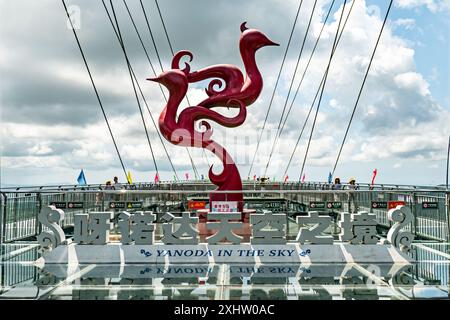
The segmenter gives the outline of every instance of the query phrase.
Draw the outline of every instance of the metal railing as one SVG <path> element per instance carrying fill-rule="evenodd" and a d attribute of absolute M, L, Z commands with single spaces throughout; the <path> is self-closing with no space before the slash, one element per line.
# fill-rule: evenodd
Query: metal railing
<path fill-rule="evenodd" d="M 130 184 L 122 183 L 121 187 L 131 190 L 169 190 L 173 189 L 192 190 L 203 190 L 206 188 L 210 190 L 217 188 L 208 180 L 180 180 L 178 181 L 161 181 L 157 183 L 147 182 L 138 182 Z M 261 188 L 271 190 L 331 190 L 333 184 L 325 182 L 305 182 L 303 183 L 295 181 L 291 182 L 269 181 L 264 182 L 247 179 L 242 181 L 244 190 L 260 190 Z M 61 185 L 27 186 L 0 187 L 0 191 L 5 192 L 24 191 L 33 192 L 56 191 L 96 190 L 108 190 L 108 186 L 105 184 L 69 185 L 59 184 Z M 413 185 L 391 184 L 380 184 L 356 183 L 356 190 L 417 190 L 446 191 L 445 186 L 423 186 Z M 344 190 L 349 184 L 342 183 Z"/>
<path fill-rule="evenodd" d="M 414 220 L 408 228 L 414 233 L 416 237 L 440 241 L 449 241 L 449 205 L 450 193 L 439 190 L 398 189 L 392 190 L 332 190 L 326 189 L 324 184 L 315 186 L 303 184 L 304 189 L 297 189 L 295 184 L 279 184 L 284 186 L 256 184 L 252 187 L 246 183 L 243 192 L 247 208 L 253 208 L 258 211 L 265 210 L 284 213 L 289 217 L 306 211 L 317 210 L 308 207 L 313 202 L 341 202 L 342 208 L 330 210 L 324 208 L 324 213 L 334 211 L 334 218 L 341 212 L 367 211 L 376 215 L 376 219 L 380 227 L 388 228 L 392 225 L 387 219 L 387 210 L 372 207 L 373 202 L 404 201 L 406 205 L 410 207 L 414 215 Z M 91 190 L 42 190 L 33 192 L 17 190 L 10 192 L 1 191 L 0 238 L 0 244 L 33 237 L 40 233 L 40 227 L 37 218 L 39 210 L 44 206 L 57 202 L 65 204 L 64 210 L 66 214 L 62 227 L 72 227 L 74 213 L 113 210 L 110 206 L 112 202 L 122 202 L 126 204 L 133 202 L 140 203 L 139 210 L 149 210 L 159 213 L 184 211 L 188 208 L 187 203 L 189 199 L 200 199 L 207 200 L 214 186 L 207 183 L 185 185 L 172 185 L 167 189 L 162 185 L 155 189 Z M 439 205 L 435 208 L 424 208 L 424 202 L 435 202 Z M 82 203 L 82 208 L 75 209 L 69 208 L 69 203 Z M 234 192 L 221 192 L 229 194 Z"/>
<path fill-rule="evenodd" d="M 38 246 L 30 246 L 30 244 L 9 244 L 0 246 L 1 250 L 0 266 L 0 294 L 1 292 L 1 288 L 13 286 L 29 281 L 35 281 L 37 278 L 37 268 L 31 264 L 24 264 L 21 262 L 29 262 L 34 261 L 39 257 Z M 19 254 L 13 254 L 18 251 L 22 251 Z"/>

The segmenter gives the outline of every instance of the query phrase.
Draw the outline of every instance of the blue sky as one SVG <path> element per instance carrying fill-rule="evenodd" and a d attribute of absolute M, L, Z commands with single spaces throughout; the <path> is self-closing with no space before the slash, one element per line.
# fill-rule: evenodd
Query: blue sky
<path fill-rule="evenodd" d="M 391 20 L 408 19 L 414 20 L 414 24 L 411 28 L 399 27 L 395 30 L 395 34 L 411 41 L 416 52 L 415 59 L 417 69 L 428 80 L 433 97 L 443 106 L 448 108 L 450 104 L 450 73 L 450 61 L 449 57 L 450 47 L 450 12 L 446 10 L 435 12 L 430 11 L 426 6 L 419 6 L 414 8 L 394 8 L 391 15 Z M 380 1 L 369 1 L 376 5 Z"/>

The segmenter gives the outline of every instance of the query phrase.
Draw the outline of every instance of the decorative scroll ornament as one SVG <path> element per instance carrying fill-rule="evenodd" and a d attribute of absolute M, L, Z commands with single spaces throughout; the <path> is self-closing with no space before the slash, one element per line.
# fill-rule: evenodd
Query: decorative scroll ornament
<path fill-rule="evenodd" d="M 42 208 L 38 216 L 38 220 L 41 224 L 49 229 L 43 231 L 38 235 L 37 239 L 42 248 L 47 249 L 53 249 L 65 241 L 65 236 L 64 232 L 59 224 L 64 218 L 65 214 L 63 210 L 58 209 L 54 206 L 47 206 Z"/>
<path fill-rule="evenodd" d="M 410 250 L 410 246 L 414 238 L 414 236 L 411 232 L 407 231 L 399 231 L 404 227 L 410 224 L 413 220 L 413 215 L 410 208 L 408 206 L 400 205 L 395 208 L 388 211 L 388 219 L 396 223 L 389 229 L 387 236 L 387 241 L 404 252 L 408 252 Z"/>
<path fill-rule="evenodd" d="M 185 68 L 181 69 L 179 65 L 182 58 L 187 55 L 192 62 L 193 54 L 188 51 L 180 51 L 173 57 L 171 70 L 166 71 L 157 77 L 147 79 L 164 85 L 169 90 L 169 96 L 166 106 L 159 116 L 159 125 L 162 135 L 171 143 L 179 146 L 203 148 L 207 149 L 216 155 L 221 161 L 223 165 L 223 171 L 219 174 L 214 174 L 212 165 L 209 171 L 209 179 L 218 187 L 217 191 L 242 191 L 242 184 L 239 172 L 233 160 L 227 151 L 219 144 L 211 138 L 213 132 L 210 123 L 204 120 L 211 120 L 225 127 L 236 127 L 243 124 L 247 114 L 246 107 L 254 103 L 262 91 L 263 81 L 256 62 L 255 55 L 257 50 L 265 46 L 272 46 L 277 44 L 268 39 L 263 33 L 255 29 L 248 29 L 243 22 L 241 26 L 241 35 L 239 44 L 240 52 L 245 69 L 245 77 L 238 67 L 226 64 L 212 66 L 192 72 L 189 64 L 185 63 Z M 189 84 L 201 81 L 212 78 L 206 90 L 208 98 L 201 102 L 196 106 L 191 106 L 185 109 L 177 116 L 179 107 L 187 92 Z M 210 201 L 236 201 L 238 205 L 238 211 L 243 211 L 243 193 L 232 193 L 230 194 L 212 194 Z M 238 108 L 240 112 L 234 117 L 227 117 L 210 109 L 216 107 Z M 200 119 L 199 126 L 204 127 L 205 131 L 197 131 L 196 124 Z M 218 91 L 214 88 L 223 89 Z"/>

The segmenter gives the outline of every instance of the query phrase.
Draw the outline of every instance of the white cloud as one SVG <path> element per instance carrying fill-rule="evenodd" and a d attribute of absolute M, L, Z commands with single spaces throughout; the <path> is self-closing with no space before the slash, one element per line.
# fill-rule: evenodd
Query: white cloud
<path fill-rule="evenodd" d="M 405 28 L 407 30 L 411 30 L 415 28 L 416 23 L 414 19 L 406 18 L 403 18 L 395 20 L 393 24 L 396 26 L 400 26 Z"/>
<path fill-rule="evenodd" d="M 426 6 L 428 10 L 432 12 L 436 12 L 450 9 L 450 2 L 447 0 L 396 0 L 396 5 L 401 8 L 417 8 L 422 6 Z"/>
<path fill-rule="evenodd" d="M 428 84 L 419 73 L 413 72 L 407 72 L 395 76 L 394 81 L 398 87 L 398 88 L 403 89 L 419 92 L 421 96 L 426 96 L 430 94 L 428 87 L 430 86 Z"/>

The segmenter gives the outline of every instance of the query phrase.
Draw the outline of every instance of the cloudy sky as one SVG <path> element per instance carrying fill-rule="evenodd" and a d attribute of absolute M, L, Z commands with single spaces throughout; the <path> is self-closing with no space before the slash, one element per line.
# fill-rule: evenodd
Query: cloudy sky
<path fill-rule="evenodd" d="M 0 107 L 1 185 L 34 185 L 64 183 L 75 183 L 80 169 L 84 169 L 88 183 L 102 183 L 116 175 L 125 180 L 122 170 L 71 30 L 67 26 L 67 21 L 62 4 L 57 0 L 1 0 L 0 5 Z M 344 180 L 354 176 L 359 182 L 370 182 L 374 168 L 378 169 L 377 183 L 434 185 L 444 183 L 448 137 L 450 133 L 450 0 L 396 0 L 380 43 L 336 172 Z M 264 79 L 264 89 L 258 101 L 249 107 L 246 124 L 234 129 L 225 129 L 213 123 L 215 140 L 226 146 L 237 162 L 242 177 L 246 178 L 297 10 L 299 0 L 214 0 L 160 0 L 160 6 L 175 51 L 186 49 L 194 53 L 193 70 L 219 63 L 232 63 L 242 68 L 238 45 L 240 23 L 248 20 L 248 26 L 262 31 L 281 47 L 265 47 L 257 52 L 257 61 Z M 152 181 L 155 172 L 124 58 L 101 1 L 68 0 L 80 40 L 90 66 L 126 168 L 131 171 L 135 181 Z M 355 4 L 333 59 L 305 168 L 306 180 L 325 181 L 334 163 L 389 1 L 355 0 Z M 282 135 L 268 168 L 268 176 L 281 179 L 327 64 L 343 1 L 336 1 Z M 284 104 L 314 1 L 304 1 L 261 144 L 251 176 L 263 174 Z M 157 85 L 144 80 L 153 73 L 121 0 L 115 0 L 114 4 L 129 56 L 155 119 L 164 107 L 164 100 Z M 318 0 L 294 85 L 297 87 L 331 2 L 327 0 Z M 169 67 L 171 54 L 154 1 L 144 0 L 164 69 Z M 172 180 L 173 174 L 148 113 L 144 112 L 162 180 Z M 126 0 L 156 70 L 160 70 L 138 0 Z M 298 180 L 312 122 L 310 120 L 288 171 L 289 180 Z M 180 177 L 193 172 L 185 149 L 165 143 Z M 200 173 L 206 175 L 209 163 L 218 163 L 210 153 L 205 158 L 200 150 L 190 150 Z M 204 98 L 204 83 L 191 85 L 188 94 L 192 105 Z M 348 13 L 351 0 L 343 13 Z M 228 115 L 234 111 L 221 110 Z"/>

